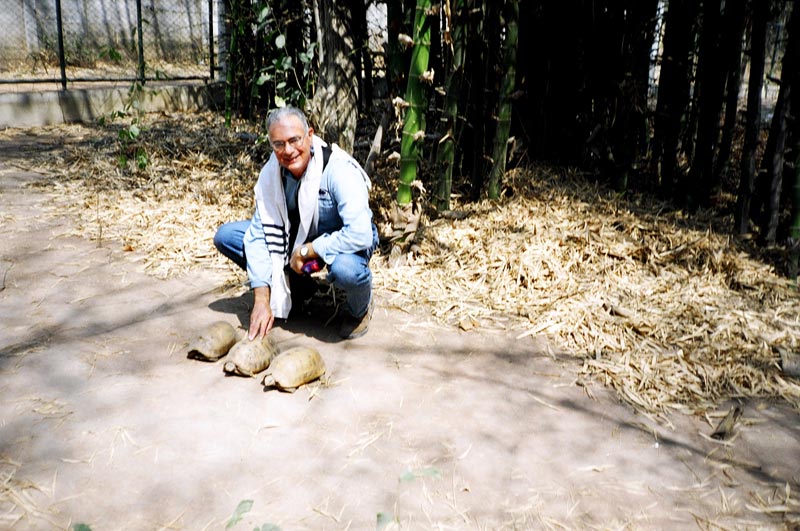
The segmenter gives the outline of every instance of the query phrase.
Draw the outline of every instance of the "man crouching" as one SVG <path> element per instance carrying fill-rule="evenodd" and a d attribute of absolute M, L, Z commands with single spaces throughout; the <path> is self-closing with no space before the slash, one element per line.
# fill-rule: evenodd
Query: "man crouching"
<path fill-rule="evenodd" d="M 293 305 L 301 305 L 311 280 L 305 271 L 327 267 L 327 281 L 346 294 L 346 313 L 339 329 L 340 338 L 354 339 L 367 333 L 372 313 L 372 278 L 369 261 L 378 244 L 378 235 L 369 205 L 369 178 L 355 159 L 334 144 L 329 145 L 315 135 L 302 111 L 293 107 L 283 107 L 270 112 L 266 123 L 272 154 L 260 172 L 255 188 L 255 208 L 252 220 L 227 223 L 219 227 L 213 241 L 217 249 L 247 272 L 251 287 L 254 291 L 254 306 L 250 316 L 249 339 L 259 338 L 269 333 L 276 318 L 288 318 Z"/>

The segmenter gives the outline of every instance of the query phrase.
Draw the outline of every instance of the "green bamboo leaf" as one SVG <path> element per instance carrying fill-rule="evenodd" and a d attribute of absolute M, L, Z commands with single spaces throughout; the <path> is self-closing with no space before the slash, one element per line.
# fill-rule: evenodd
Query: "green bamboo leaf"
<path fill-rule="evenodd" d="M 90 526 L 82 523 L 77 523 L 72 526 L 72 531 L 92 531 Z"/>
<path fill-rule="evenodd" d="M 376 531 L 381 531 L 386 528 L 389 524 L 393 522 L 394 518 L 392 514 L 388 513 L 381 512 L 377 514 Z"/>
<path fill-rule="evenodd" d="M 276 38 L 275 40 L 275 44 L 278 49 L 282 49 L 284 48 L 286 43 L 286 39 L 284 35 L 283 34 L 279 34 Z"/>
<path fill-rule="evenodd" d="M 256 81 L 256 85 L 260 86 L 271 79 L 271 75 L 267 72 L 262 72 L 259 76 Z"/>
<path fill-rule="evenodd" d="M 242 500 L 237 507 L 233 514 L 229 520 L 226 525 L 226 529 L 229 529 L 234 526 L 241 521 L 244 515 L 245 514 L 250 511 L 253 505 L 253 500 Z"/>
<path fill-rule="evenodd" d="M 136 159 L 137 165 L 139 169 L 144 169 L 148 166 L 149 159 L 146 152 L 143 148 L 138 148 L 136 154 Z"/>
<path fill-rule="evenodd" d="M 274 100 L 276 107 L 285 107 L 286 105 L 286 101 L 281 97 L 277 95 L 274 98 Z"/>
<path fill-rule="evenodd" d="M 410 471 L 405 471 L 400 477 L 400 481 L 405 483 L 406 482 L 410 482 L 415 480 L 416 476 Z"/>
<path fill-rule="evenodd" d="M 419 478 L 429 477 L 438 479 L 442 476 L 440 471 L 438 469 L 431 467 L 427 467 L 423 468 L 405 471 L 400 477 L 400 482 L 409 482 L 414 481 Z"/>

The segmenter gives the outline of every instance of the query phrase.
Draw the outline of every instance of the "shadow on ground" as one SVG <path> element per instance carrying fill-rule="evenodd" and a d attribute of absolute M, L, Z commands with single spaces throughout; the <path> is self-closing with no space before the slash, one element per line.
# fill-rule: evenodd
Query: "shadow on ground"
<path fill-rule="evenodd" d="M 703 419 L 675 416 L 672 427 L 651 422 L 596 384 L 577 381 L 581 360 L 554 350 L 542 339 L 490 331 L 463 332 L 434 325 L 426 317 L 395 308 L 380 292 L 370 332 L 356 341 L 335 341 L 335 327 L 311 316 L 273 330 L 281 350 L 298 345 L 313 346 L 322 352 L 328 369 L 325 378 L 292 394 L 265 390 L 257 378 L 224 378 L 220 363 L 201 363 L 186 358 L 187 343 L 202 327 L 220 318 L 240 327 L 246 322 L 250 298 L 243 288 L 225 289 L 226 272 L 206 271 L 166 281 L 145 276 L 136 256 L 67 236 L 70 220 L 47 221 L 36 213 L 48 196 L 20 186 L 31 179 L 0 166 L 0 192 L 4 207 L 0 244 L 5 279 L 0 295 L 4 316 L 0 326 L 0 471 L 4 480 L 0 498 L 0 528 L 29 529 L 85 523 L 96 529 L 222 529 L 241 500 L 254 500 L 239 527 L 248 529 L 271 522 L 285 529 L 370 529 L 382 515 L 406 529 L 434 528 L 705 529 L 784 529 L 797 519 L 797 493 L 800 474 L 800 434 L 796 412 L 758 401 L 746 403 L 735 441 L 715 442 L 703 436 L 714 428 Z"/>

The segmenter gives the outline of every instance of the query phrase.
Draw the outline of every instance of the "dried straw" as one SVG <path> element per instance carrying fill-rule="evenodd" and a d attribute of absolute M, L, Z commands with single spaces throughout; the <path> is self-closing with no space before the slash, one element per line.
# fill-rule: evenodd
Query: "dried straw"
<path fill-rule="evenodd" d="M 747 255 L 729 236 L 710 229 L 697 230 L 681 212 L 662 212 L 657 205 L 625 204 L 620 198 L 574 176 L 539 170 L 511 174 L 511 189 L 522 193 L 502 203 L 483 202 L 460 207 L 471 215 L 462 221 L 438 220 L 429 225 L 414 260 L 404 267 L 383 272 L 384 288 L 431 308 L 435 317 L 454 325 L 477 322 L 482 326 L 498 326 L 500 316 L 511 316 L 506 326 L 544 333 L 584 358 L 583 371 L 596 376 L 617 391 L 621 397 L 643 411 L 664 415 L 668 410 L 705 411 L 727 397 L 781 397 L 796 407 L 800 404 L 800 385 L 781 376 L 776 348 L 798 351 L 800 336 L 800 309 L 797 292 L 767 266 Z"/>
<path fill-rule="evenodd" d="M 641 412 L 665 419 L 670 411 L 702 413 L 733 397 L 778 398 L 800 408 L 800 384 L 781 374 L 777 349 L 800 351 L 800 307 L 798 293 L 768 265 L 747 253 L 745 245 L 724 233 L 725 221 L 708 214 L 691 216 L 642 199 L 627 201 L 569 172 L 536 168 L 510 172 L 505 186 L 511 197 L 502 201 L 455 204 L 461 215 L 426 220 L 405 263 L 392 267 L 380 252 L 374 259 L 375 286 L 395 307 L 428 311 L 435 320 L 464 329 L 501 328 L 518 332 L 519 339 L 540 333 L 579 356 L 582 374 L 598 378 Z M 258 132 L 242 122 L 227 130 L 215 114 L 143 116 L 141 136 L 132 145 L 122 145 L 117 136 L 124 123 L 101 126 L 61 126 L 25 131 L 26 135 L 58 136 L 64 148 L 30 157 L 29 167 L 45 169 L 57 177 L 48 181 L 54 215 L 69 212 L 77 221 L 75 232 L 105 245 L 111 242 L 142 254 L 145 271 L 160 278 L 186 273 L 196 268 L 227 268 L 239 282 L 242 278 L 213 250 L 212 235 L 220 223 L 250 217 L 253 185 L 267 152 L 253 141 Z M 374 174 L 373 203 L 383 234 L 392 232 L 387 225 L 396 170 L 386 161 Z M 145 169 L 118 166 L 121 151 L 133 156 L 139 147 L 149 156 Z M 0 135 L 22 134 L 8 130 Z"/>
<path fill-rule="evenodd" d="M 53 515 L 40 510 L 40 505 L 34 498 L 32 491 L 44 492 L 42 488 L 31 482 L 16 477 L 17 470 L 23 465 L 4 456 L 0 456 L 0 526 L 6 529 L 12 529 L 19 521 L 27 520 L 32 526 L 36 522 L 41 525 L 40 519 L 55 527 L 62 527 L 53 520 Z"/>

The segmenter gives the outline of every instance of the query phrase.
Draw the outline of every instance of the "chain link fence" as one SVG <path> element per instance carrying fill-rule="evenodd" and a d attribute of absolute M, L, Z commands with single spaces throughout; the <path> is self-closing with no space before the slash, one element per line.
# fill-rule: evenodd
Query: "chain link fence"
<path fill-rule="evenodd" d="M 0 89 L 35 83 L 54 83 L 65 89 L 70 84 L 110 81 L 190 80 L 213 79 L 215 75 L 215 46 L 218 36 L 214 22 L 215 10 L 218 17 L 222 0 L 0 0 Z"/>

